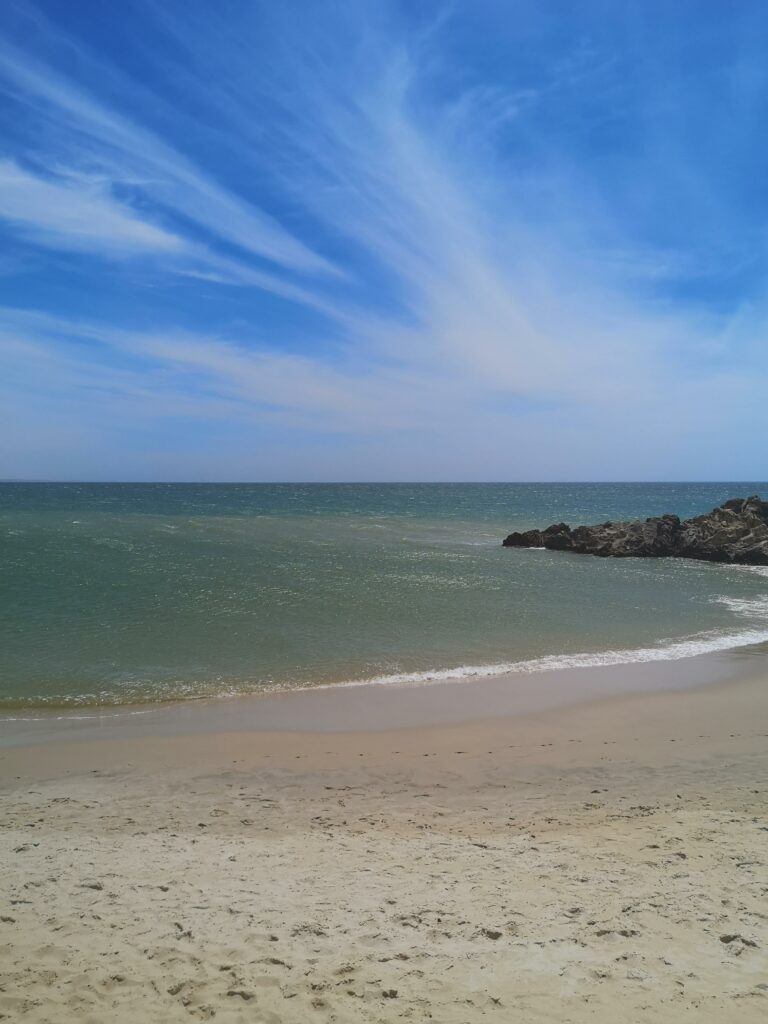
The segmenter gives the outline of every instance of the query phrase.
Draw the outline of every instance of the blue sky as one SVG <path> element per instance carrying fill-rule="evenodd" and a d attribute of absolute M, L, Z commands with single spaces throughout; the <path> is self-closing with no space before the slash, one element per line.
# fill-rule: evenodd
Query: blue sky
<path fill-rule="evenodd" d="M 768 10 L 760 0 L 735 4 L 540 0 L 301 2 L 121 0 L 4 0 L 0 44 L 0 477 L 110 480 L 426 480 L 757 479 L 766 477 L 768 368 L 766 270 L 768 259 Z"/>

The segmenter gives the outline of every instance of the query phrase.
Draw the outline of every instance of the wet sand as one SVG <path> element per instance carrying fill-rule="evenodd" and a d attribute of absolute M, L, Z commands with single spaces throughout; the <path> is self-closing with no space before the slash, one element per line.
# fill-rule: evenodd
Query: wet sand
<path fill-rule="evenodd" d="M 544 680 L 482 681 L 381 692 L 296 694 L 87 721 L 4 723 L 0 733 L 0 796 L 3 823 L 0 865 L 0 1016 L 32 1022 L 175 1021 L 207 1019 L 267 1022 L 504 1021 L 759 1021 L 768 1013 L 768 677 L 764 657 L 746 655 L 596 671 L 576 691 L 553 693 Z"/>

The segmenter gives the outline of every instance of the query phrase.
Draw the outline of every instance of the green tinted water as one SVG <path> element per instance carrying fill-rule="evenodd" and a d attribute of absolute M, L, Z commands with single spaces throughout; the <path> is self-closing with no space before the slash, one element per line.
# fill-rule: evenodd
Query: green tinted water
<path fill-rule="evenodd" d="M 522 668 L 669 657 L 768 639 L 768 574 L 764 571 L 671 560 L 605 560 L 541 551 L 503 549 L 500 541 L 509 531 L 557 521 L 590 522 L 674 512 L 684 516 L 704 512 L 731 496 L 768 492 L 768 484 L 653 485 L 0 485 L 0 707 L 132 702 L 368 679 L 393 679 Z"/>

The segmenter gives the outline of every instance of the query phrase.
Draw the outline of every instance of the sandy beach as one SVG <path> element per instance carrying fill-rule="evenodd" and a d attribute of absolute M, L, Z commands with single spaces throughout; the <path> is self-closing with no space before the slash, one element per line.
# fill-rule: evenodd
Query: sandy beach
<path fill-rule="evenodd" d="M 588 671 L 597 683 L 576 702 L 519 700 L 517 709 L 482 697 L 504 691 L 500 681 L 461 684 L 461 693 L 441 685 L 355 698 L 379 710 L 365 728 L 330 730 L 320 705 L 341 701 L 337 691 L 292 697 L 262 718 L 203 708 L 92 723 L 5 723 L 0 768 L 3 830 L 0 864 L 0 1018 L 50 1024 L 206 1020 L 269 1022 L 501 1021 L 756 1022 L 768 1013 L 768 814 L 768 673 L 763 657 L 735 659 L 731 679 L 696 689 L 670 689 L 676 679 L 707 676 L 713 662 L 697 658 L 646 671 L 649 691 L 607 696 L 625 668 Z M 296 708 L 310 710 L 293 732 L 275 709 Z M 418 705 L 423 711 L 411 729 L 400 721 Z"/>

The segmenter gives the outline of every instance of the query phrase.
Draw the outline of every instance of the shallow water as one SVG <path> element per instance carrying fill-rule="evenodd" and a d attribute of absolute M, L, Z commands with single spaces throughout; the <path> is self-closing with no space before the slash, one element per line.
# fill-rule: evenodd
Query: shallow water
<path fill-rule="evenodd" d="M 558 521 L 593 522 L 674 512 L 682 516 L 702 513 L 732 496 L 768 492 L 768 484 L 744 484 L 158 485 L 0 484 L 0 708 L 119 704 L 364 680 L 392 681 L 664 659 L 768 640 L 768 570 L 720 566 L 681 560 L 605 560 L 554 552 L 501 548 L 505 533 Z"/>

